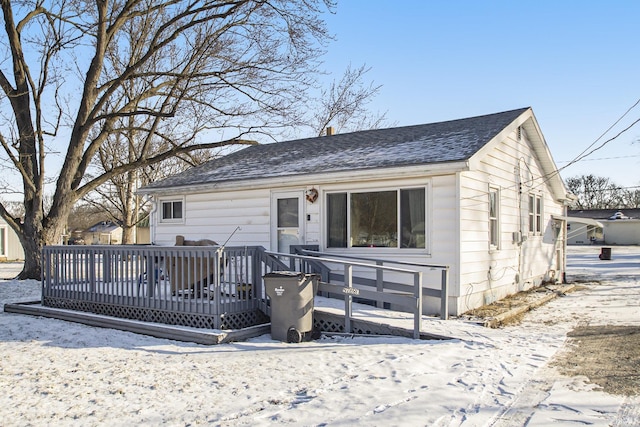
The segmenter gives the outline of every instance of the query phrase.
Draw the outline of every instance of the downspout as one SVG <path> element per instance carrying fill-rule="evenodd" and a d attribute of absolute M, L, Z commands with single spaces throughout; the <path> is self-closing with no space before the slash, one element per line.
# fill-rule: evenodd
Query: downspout
<path fill-rule="evenodd" d="M 563 221 L 563 227 L 561 231 L 562 235 L 562 273 L 561 284 L 567 284 L 566 274 L 567 258 L 567 237 L 568 239 L 567 232 L 567 221 Z M 568 206 L 570 202 L 569 200 L 564 200 L 563 207 L 563 215 L 566 219 L 568 216 Z"/>
<path fill-rule="evenodd" d="M 462 203 L 461 198 L 461 172 L 457 172 L 455 185 L 456 191 L 456 199 L 457 205 L 455 209 L 455 231 L 456 235 L 455 242 L 455 249 L 454 251 L 456 259 L 453 268 L 450 269 L 449 282 L 449 290 L 448 294 L 450 297 L 455 291 L 456 299 L 455 313 L 451 313 L 451 306 L 449 306 L 449 313 L 458 316 L 465 310 L 461 306 L 461 300 L 464 292 L 462 287 L 461 272 L 461 207 Z M 452 289 L 452 283 L 456 284 L 457 288 L 456 290 Z M 468 161 L 467 163 L 467 170 L 469 169 Z"/>
<path fill-rule="evenodd" d="M 154 194 L 152 204 L 152 208 L 149 213 L 149 220 L 150 240 L 150 244 L 154 245 L 155 243 L 155 226 L 156 222 L 155 217 L 157 209 L 157 196 L 155 195 Z"/>

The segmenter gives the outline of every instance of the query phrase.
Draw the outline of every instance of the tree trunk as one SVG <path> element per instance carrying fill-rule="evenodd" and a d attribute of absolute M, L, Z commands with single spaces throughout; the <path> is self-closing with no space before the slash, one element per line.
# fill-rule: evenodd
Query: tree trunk
<path fill-rule="evenodd" d="M 123 227 L 122 244 L 135 244 L 137 243 L 134 235 L 135 227 L 127 224 L 123 224 L 122 229 Z"/>
<path fill-rule="evenodd" d="M 29 279 L 33 279 L 40 280 L 42 271 L 41 264 L 42 266 L 42 249 L 44 245 L 41 239 L 33 238 L 35 239 L 28 239 L 21 242 L 24 250 L 25 256 L 23 268 L 21 272 L 16 278 L 20 280 Z"/>
<path fill-rule="evenodd" d="M 25 258 L 22 272 L 17 277 L 17 279 L 34 279 L 41 280 L 42 250 L 45 244 L 44 242 L 42 222 L 34 220 L 34 214 L 25 216 L 25 221 L 21 231 L 18 235 L 24 251 Z"/>
<path fill-rule="evenodd" d="M 18 236 L 23 247 L 25 258 L 22 272 L 16 278 L 20 280 L 29 279 L 42 280 L 42 250 L 47 245 L 54 245 L 61 244 L 61 240 L 69 213 L 61 215 L 51 215 L 43 220 L 43 211 L 36 209 L 36 211 L 25 215 L 24 222 Z"/>

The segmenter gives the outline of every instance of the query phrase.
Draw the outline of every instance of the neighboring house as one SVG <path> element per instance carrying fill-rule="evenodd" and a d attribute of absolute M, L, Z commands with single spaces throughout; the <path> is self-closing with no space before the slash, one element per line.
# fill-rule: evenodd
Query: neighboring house
<path fill-rule="evenodd" d="M 156 206 L 151 219 L 151 242 L 161 245 L 173 245 L 178 234 L 190 239 L 209 239 L 234 245 L 260 245 L 286 254 L 292 244 L 318 245 L 321 252 L 409 262 L 450 266 L 449 306 L 451 314 L 457 315 L 510 294 L 550 281 L 562 280 L 565 270 L 564 235 L 567 206 L 571 198 L 559 174 L 532 110 L 525 108 L 494 114 L 438 123 L 349 133 L 248 147 L 143 188 L 141 192 L 154 196 Z M 440 271 L 424 267 L 423 287 L 440 287 Z M 439 300 L 428 297 L 424 302 L 424 312 L 430 314 L 439 312 Z"/>
<path fill-rule="evenodd" d="M 7 223 L 4 219 L 0 218 L 0 260 L 6 261 L 9 260 L 24 260 L 24 251 L 17 234 L 15 232 Z"/>
<path fill-rule="evenodd" d="M 111 245 L 120 244 L 122 241 L 123 230 L 117 223 L 110 221 L 102 221 L 97 223 L 85 230 L 82 234 L 84 240 L 84 244 L 91 245 Z"/>
<path fill-rule="evenodd" d="M 572 245 L 585 244 L 628 245 L 640 245 L 640 209 L 627 209 L 623 210 L 613 209 L 592 209 L 590 210 L 570 210 L 568 213 L 569 219 L 567 224 L 568 236 L 567 243 Z"/>
<path fill-rule="evenodd" d="M 150 235 L 149 217 L 146 218 L 139 222 L 136 227 L 135 232 L 135 236 L 136 244 L 151 244 Z"/>

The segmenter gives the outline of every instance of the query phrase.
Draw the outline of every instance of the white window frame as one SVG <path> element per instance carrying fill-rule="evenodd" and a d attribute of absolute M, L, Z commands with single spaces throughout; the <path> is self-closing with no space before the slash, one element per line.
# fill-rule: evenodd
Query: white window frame
<path fill-rule="evenodd" d="M 490 187 L 488 194 L 488 205 L 489 243 L 490 249 L 496 250 L 500 249 L 501 237 L 500 210 L 500 190 L 496 187 Z M 495 194 L 495 205 L 494 210 L 495 216 L 491 216 L 492 210 L 492 194 Z M 495 243 L 493 237 L 495 235 Z M 495 228 L 495 233 L 493 232 Z"/>
<path fill-rule="evenodd" d="M 529 194 L 528 210 L 529 226 L 529 235 L 542 235 L 542 223 L 543 201 L 542 196 L 538 194 Z"/>
<path fill-rule="evenodd" d="M 179 224 L 184 223 L 186 210 L 184 197 L 180 198 L 168 198 L 159 200 L 159 206 L 158 219 L 159 223 Z M 181 217 L 175 219 L 174 210 L 174 203 L 181 203 Z M 166 203 L 171 203 L 171 218 L 164 218 L 164 208 Z"/>
<path fill-rule="evenodd" d="M 327 250 L 369 250 L 382 251 L 386 250 L 407 252 L 412 251 L 429 252 L 430 248 L 430 233 L 431 231 L 429 206 L 430 208 L 431 185 L 409 185 L 394 187 L 359 188 L 345 189 L 338 189 L 326 191 L 323 196 L 326 204 L 328 196 L 332 194 L 346 194 L 346 219 L 347 247 L 329 247 L 328 237 L 329 225 L 327 217 L 328 214 L 325 208 L 323 213 L 325 220 L 323 229 L 324 245 Z M 397 238 L 397 246 L 393 247 L 384 246 L 380 247 L 353 246 L 350 238 L 351 232 L 351 194 L 387 192 L 392 191 L 396 192 L 397 198 L 397 214 L 398 229 Z M 423 189 L 425 193 L 425 223 L 424 248 L 407 248 L 401 246 L 402 239 L 401 238 L 401 191 L 406 190 L 414 190 L 417 189 Z"/>

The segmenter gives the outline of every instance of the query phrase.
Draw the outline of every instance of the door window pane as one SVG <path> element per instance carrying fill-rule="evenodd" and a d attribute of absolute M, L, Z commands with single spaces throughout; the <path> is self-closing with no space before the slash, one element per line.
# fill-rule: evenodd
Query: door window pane
<path fill-rule="evenodd" d="M 290 246 L 295 245 L 299 245 L 300 241 L 298 229 L 287 229 L 283 230 L 278 230 L 277 234 L 278 240 L 278 252 L 283 253 L 290 253 Z"/>
<path fill-rule="evenodd" d="M 277 199 L 277 227 L 299 227 L 298 212 L 298 198 L 286 198 L 284 199 Z"/>

